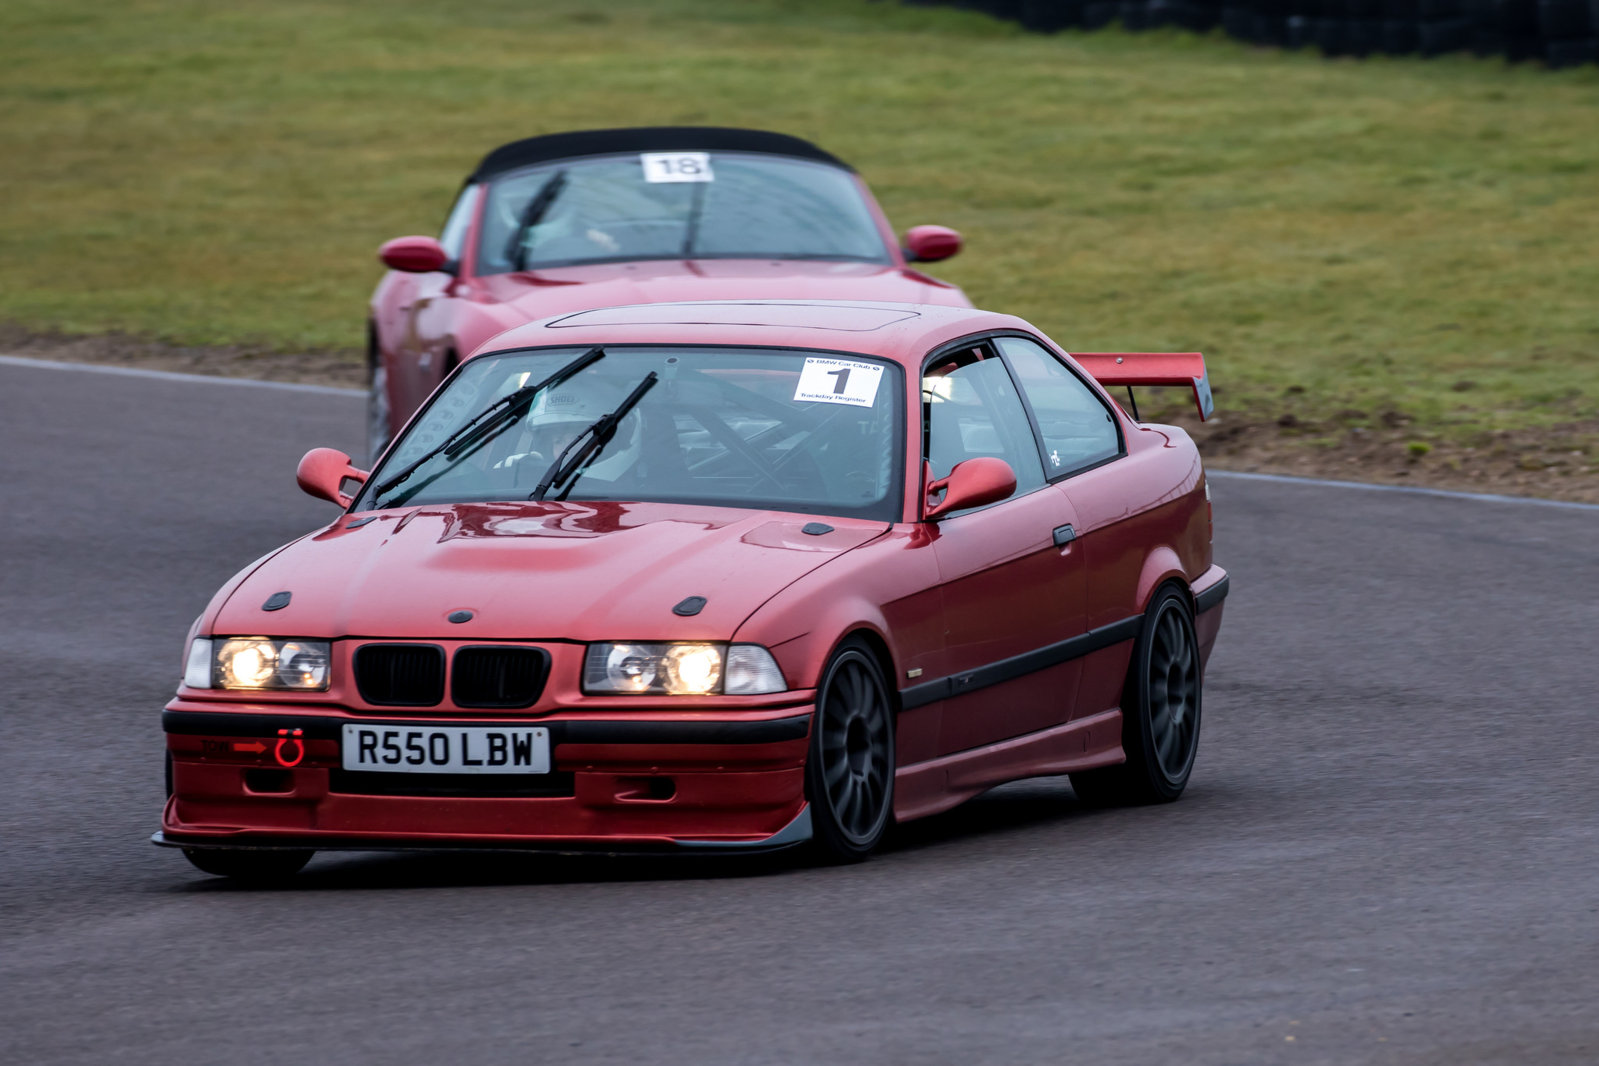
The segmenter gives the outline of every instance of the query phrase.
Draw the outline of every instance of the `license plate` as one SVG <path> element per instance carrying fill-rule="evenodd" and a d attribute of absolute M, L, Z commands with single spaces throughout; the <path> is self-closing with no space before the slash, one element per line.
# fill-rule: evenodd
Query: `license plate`
<path fill-rule="evenodd" d="M 349 771 L 474 774 L 542 774 L 550 772 L 549 729 L 542 727 L 502 727 L 429 725 L 417 728 L 344 724 L 342 736 L 342 767 Z"/>

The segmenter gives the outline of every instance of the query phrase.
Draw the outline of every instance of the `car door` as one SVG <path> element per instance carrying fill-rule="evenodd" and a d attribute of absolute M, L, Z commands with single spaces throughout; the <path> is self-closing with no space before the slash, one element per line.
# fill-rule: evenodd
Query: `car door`
<path fill-rule="evenodd" d="M 1137 612 L 1136 587 L 1145 555 L 1153 540 L 1147 516 L 1130 506 L 1126 451 L 1119 422 L 1101 394 L 1054 353 L 1034 339 L 1007 335 L 994 341 L 1010 365 L 1034 419 L 1043 448 L 1045 468 L 1055 486 L 1065 495 L 1073 508 L 1075 541 L 1086 577 L 1081 593 L 1085 628 L 1109 636 L 1093 640 L 1081 661 L 1081 678 L 1075 700 L 1077 718 L 1091 715 L 1119 706 L 1134 632 L 1111 641 Z"/>
<path fill-rule="evenodd" d="M 935 355 L 923 376 L 924 454 L 933 478 L 942 477 L 958 462 L 978 456 L 995 456 L 1008 462 L 1018 477 L 1015 493 L 1004 501 L 939 519 L 932 543 L 940 574 L 949 688 L 941 715 L 939 754 L 955 753 L 1060 725 L 1069 719 L 1078 677 L 1078 663 L 1058 656 L 1062 646 L 1083 632 L 1084 565 L 1068 530 L 1075 519 L 1068 499 L 1047 481 L 1029 419 L 1010 375 L 994 347 L 983 343 Z"/>

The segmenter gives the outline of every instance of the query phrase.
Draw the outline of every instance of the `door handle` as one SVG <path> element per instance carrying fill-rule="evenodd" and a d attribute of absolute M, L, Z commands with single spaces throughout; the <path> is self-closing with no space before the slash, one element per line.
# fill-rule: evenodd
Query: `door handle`
<path fill-rule="evenodd" d="M 1071 542 L 1076 538 L 1076 534 L 1071 524 L 1067 524 L 1053 529 L 1053 540 L 1054 546 L 1059 547 Z"/>

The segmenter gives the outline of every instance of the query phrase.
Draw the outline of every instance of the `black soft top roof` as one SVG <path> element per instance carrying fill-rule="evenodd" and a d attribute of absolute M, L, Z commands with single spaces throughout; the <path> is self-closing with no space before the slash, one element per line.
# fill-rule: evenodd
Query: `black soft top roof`
<path fill-rule="evenodd" d="M 512 169 L 557 159 L 627 152 L 706 151 L 737 151 L 763 153 L 814 160 L 853 170 L 846 163 L 805 140 L 785 134 L 756 130 L 716 127 L 639 127 L 565 132 L 524 139 L 501 146 L 484 157 L 467 181 L 481 181 Z"/>

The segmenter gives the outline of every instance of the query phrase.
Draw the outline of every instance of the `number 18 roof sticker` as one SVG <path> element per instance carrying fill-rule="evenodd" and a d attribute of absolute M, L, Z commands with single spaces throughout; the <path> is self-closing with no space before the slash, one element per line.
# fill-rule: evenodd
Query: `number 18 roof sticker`
<path fill-rule="evenodd" d="M 641 159 L 645 180 L 651 183 L 710 182 L 715 179 L 707 152 L 673 152 L 669 153 L 641 153 Z"/>
<path fill-rule="evenodd" d="M 828 358 L 808 357 L 803 365 L 793 397 L 793 401 L 820 402 L 869 407 L 873 406 L 883 371 L 882 365 L 867 362 Z"/>

